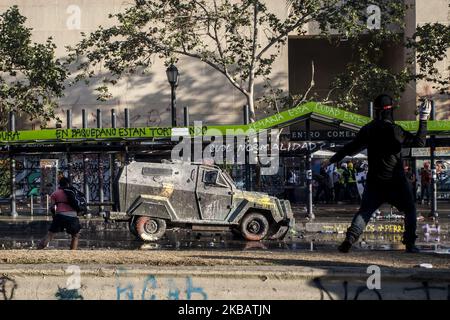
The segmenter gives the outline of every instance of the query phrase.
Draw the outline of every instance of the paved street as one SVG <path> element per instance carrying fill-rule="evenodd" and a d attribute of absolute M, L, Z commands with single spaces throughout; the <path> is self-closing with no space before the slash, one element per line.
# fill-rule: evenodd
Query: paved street
<path fill-rule="evenodd" d="M 153 297 L 160 299 L 176 298 L 183 299 L 407 299 L 447 299 L 447 288 L 441 284 L 450 283 L 450 248 L 449 241 L 450 219 L 442 214 L 439 220 L 440 231 L 425 235 L 425 225 L 435 225 L 431 219 L 419 223 L 419 247 L 424 251 L 419 254 L 405 254 L 401 243 L 402 221 L 399 217 L 375 220 L 369 226 L 367 231 L 351 253 L 341 255 L 336 249 L 357 206 L 330 206 L 323 205 L 316 208 L 317 220 L 307 221 L 300 207 L 294 207 L 297 218 L 295 232 L 290 232 L 283 241 L 246 242 L 229 231 L 172 230 L 161 240 L 155 243 L 144 243 L 135 239 L 130 233 L 126 223 L 105 223 L 101 218 L 81 219 L 83 230 L 80 241 L 80 251 L 67 251 L 70 240 L 66 234 L 59 234 L 46 251 L 35 250 L 38 241 L 44 236 L 51 221 L 51 217 L 41 216 L 12 218 L 4 215 L 0 217 L 0 269 L 6 293 L 14 299 L 137 299 Z M 380 268 L 383 287 L 375 294 L 361 289 L 368 277 L 368 267 L 374 265 Z M 74 265 L 81 270 L 81 287 L 77 290 L 68 290 L 66 282 Z M 443 289 L 428 290 L 424 285 Z"/>

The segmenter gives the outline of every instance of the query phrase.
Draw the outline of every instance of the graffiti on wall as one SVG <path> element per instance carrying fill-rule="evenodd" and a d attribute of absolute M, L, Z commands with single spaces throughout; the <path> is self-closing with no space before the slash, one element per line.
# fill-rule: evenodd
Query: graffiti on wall
<path fill-rule="evenodd" d="M 339 289 L 332 291 L 330 285 L 324 284 L 325 279 L 319 278 L 314 278 L 311 284 L 320 291 L 320 300 L 335 300 L 332 294 L 333 293 L 343 297 L 343 300 L 351 300 L 372 299 L 383 300 L 382 291 L 377 289 L 369 289 L 366 284 L 360 285 L 356 285 L 353 291 L 349 281 L 341 281 L 334 282 L 333 288 L 336 288 L 336 284 Z M 407 300 L 417 296 L 417 293 L 423 294 L 422 299 L 429 300 L 441 298 L 450 300 L 450 284 L 444 285 L 432 285 L 427 281 L 423 281 L 419 286 L 413 287 L 404 287 L 402 293 Z"/>
<path fill-rule="evenodd" d="M 388 223 L 374 224 L 370 223 L 365 227 L 365 232 L 370 233 L 382 233 L 399 234 L 403 234 L 405 230 L 404 224 L 396 224 Z M 347 230 L 350 224 L 338 223 L 333 224 L 325 225 L 321 226 L 321 232 L 326 233 L 333 233 L 344 234 Z"/>
<path fill-rule="evenodd" d="M 70 289 L 58 287 L 58 290 L 55 296 L 58 300 L 82 300 L 84 299 L 82 295 L 79 293 L 78 289 Z"/>
<path fill-rule="evenodd" d="M 325 276 L 315 278 L 306 286 L 314 288 L 319 295 L 315 297 L 321 300 L 368 300 L 403 299 L 442 300 L 450 300 L 450 283 L 441 282 L 435 283 L 428 281 L 401 283 L 390 283 L 385 289 L 380 283 L 378 287 L 370 287 L 368 282 L 354 280 L 337 280 Z M 116 274 L 115 286 L 113 286 L 117 300 L 192 300 L 196 299 L 208 300 L 208 288 L 198 285 L 191 276 L 181 277 L 168 277 L 164 276 L 160 278 L 155 275 L 150 274 L 138 280 L 134 277 L 132 282 L 126 275 L 127 271 L 120 268 Z M 84 300 L 81 289 L 86 292 L 87 286 L 81 286 L 81 282 L 77 285 L 71 285 L 69 279 L 64 288 L 59 286 L 54 297 L 60 300 Z M 4 275 L 0 277 L 0 300 L 14 300 L 18 286 L 15 279 Z M 28 293 L 30 291 L 29 284 L 26 280 L 23 280 Z M 302 283 L 297 292 L 301 293 L 306 284 Z M 110 290 L 112 286 L 104 286 L 102 290 Z M 97 295 L 104 293 L 109 296 L 108 292 L 96 292 Z M 214 288 L 214 281 L 212 281 L 210 289 Z"/>
<path fill-rule="evenodd" d="M 81 155 L 73 155 L 71 161 L 71 173 L 73 185 L 80 190 L 84 190 L 85 180 L 86 179 L 89 192 L 89 201 L 100 201 L 100 171 L 102 172 L 104 200 L 107 201 L 111 199 L 111 170 L 110 159 L 108 155 L 101 155 L 100 157 L 96 154 L 85 155 L 79 154 Z M 66 165 L 65 171 L 68 175 L 68 169 Z"/>
<path fill-rule="evenodd" d="M 7 156 L 2 155 L 0 159 L 0 198 L 9 198 L 10 194 L 10 162 Z"/>
<path fill-rule="evenodd" d="M 79 291 L 81 288 L 81 270 L 79 266 L 75 265 L 71 265 L 66 268 L 65 272 L 71 275 L 67 279 L 65 288 L 58 286 L 58 290 L 55 296 L 58 300 L 85 300 Z"/>
<path fill-rule="evenodd" d="M 14 297 L 15 291 L 17 288 L 17 282 L 13 279 L 7 276 L 1 276 L 0 279 L 0 298 L 4 300 L 12 300 Z"/>
<path fill-rule="evenodd" d="M 128 281 L 123 281 L 123 275 L 127 273 L 125 269 L 119 269 L 117 275 L 117 283 L 116 290 L 117 300 L 133 300 L 137 299 L 144 300 L 157 300 L 158 298 L 156 291 L 166 290 L 163 299 L 172 300 L 188 300 L 197 299 L 208 300 L 208 296 L 203 287 L 195 286 L 192 277 L 189 276 L 184 278 L 184 286 L 179 286 L 174 278 L 169 278 L 162 283 L 155 275 L 148 275 L 143 281 L 141 285 L 137 287 L 132 283 Z"/>
<path fill-rule="evenodd" d="M 16 162 L 16 196 L 20 197 L 43 196 L 56 190 L 57 186 L 57 182 L 56 175 L 69 175 L 69 169 L 67 163 L 67 157 L 64 155 L 54 159 L 47 159 L 49 156 L 43 155 L 41 156 L 19 156 L 15 158 Z M 100 201 L 100 167 L 102 171 L 104 200 L 107 201 L 111 198 L 111 172 L 110 159 L 109 155 L 90 154 L 89 155 L 76 154 L 72 155 L 70 172 L 74 186 L 80 190 L 84 190 L 84 179 L 86 178 L 89 191 L 90 201 Z M 9 198 L 11 189 L 11 167 L 9 158 L 5 157 L 0 158 L 0 198 Z M 54 163 L 51 165 L 44 165 L 50 161 Z M 84 160 L 87 159 L 86 164 L 86 173 Z M 45 179 L 41 180 L 43 176 Z"/>

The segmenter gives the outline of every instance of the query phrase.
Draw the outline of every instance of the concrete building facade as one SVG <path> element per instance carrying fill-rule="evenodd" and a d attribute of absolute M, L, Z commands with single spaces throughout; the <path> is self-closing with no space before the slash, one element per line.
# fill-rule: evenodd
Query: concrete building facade
<path fill-rule="evenodd" d="M 170 87 L 166 80 L 165 67 L 161 61 L 156 61 L 149 75 L 127 77 L 112 90 L 113 98 L 106 102 L 98 102 L 95 90 L 95 84 L 101 81 L 104 70 L 98 69 L 98 77 L 88 86 L 81 84 L 67 88 L 65 97 L 61 99 L 58 114 L 63 120 L 67 109 L 72 110 L 74 115 L 73 126 L 81 127 L 81 109 L 87 109 L 89 116 L 89 126 L 96 126 L 96 109 L 101 109 L 106 116 L 112 108 L 117 111 L 119 127 L 124 124 L 124 108 L 130 108 L 132 126 L 161 126 L 170 124 Z M 0 12 L 4 12 L 9 6 L 18 5 L 22 14 L 28 18 L 27 26 L 33 29 L 34 42 L 44 42 L 49 37 L 53 38 L 57 46 L 57 56 L 62 59 L 67 55 L 66 46 L 74 45 L 81 40 L 81 32 L 88 33 L 102 26 L 110 26 L 112 22 L 107 15 L 120 12 L 130 5 L 131 0 L 0 0 Z M 182 106 L 190 106 L 191 121 L 200 120 L 208 124 L 237 124 L 243 122 L 242 107 L 246 102 L 245 97 L 230 84 L 227 79 L 203 63 L 187 59 L 181 59 L 177 65 L 181 73 L 180 84 L 177 92 L 178 120 L 182 120 Z M 291 35 L 288 44 L 282 49 L 280 57 L 276 61 L 272 74 L 273 86 L 294 94 L 303 92 L 309 85 L 311 74 L 311 60 L 314 60 L 316 68 L 316 91 L 320 94 L 325 93 L 333 76 L 342 71 L 348 58 L 350 49 L 344 45 L 336 49 L 330 48 L 325 41 L 311 37 L 314 33 L 314 26 L 310 25 L 305 36 Z M 415 6 L 409 12 L 406 18 L 407 25 L 406 34 L 412 34 L 416 26 L 428 22 L 440 22 L 448 25 L 450 15 L 449 0 L 407 0 Z M 415 117 L 414 112 L 417 94 L 432 93 L 427 83 L 416 83 L 409 86 L 402 99 L 399 119 L 412 121 Z M 403 48 L 393 48 L 387 55 L 387 65 L 397 68 L 403 67 L 406 54 Z M 438 107 L 438 120 L 450 119 L 450 101 L 447 96 L 435 96 Z M 277 0 L 268 0 L 269 5 L 279 16 L 286 16 L 288 8 Z M 450 61 L 449 57 L 438 66 L 441 71 L 448 72 Z M 28 128 L 32 125 L 25 121 L 20 127 Z M 103 125 L 107 126 L 109 121 L 108 117 L 104 116 Z"/>

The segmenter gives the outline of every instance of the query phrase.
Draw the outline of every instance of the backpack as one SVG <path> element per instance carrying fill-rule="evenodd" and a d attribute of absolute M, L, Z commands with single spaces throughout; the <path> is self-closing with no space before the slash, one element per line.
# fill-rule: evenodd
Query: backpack
<path fill-rule="evenodd" d="M 74 187 L 68 187 L 63 189 L 68 199 L 68 204 L 78 213 L 85 213 L 87 210 L 87 201 L 85 195 Z"/>

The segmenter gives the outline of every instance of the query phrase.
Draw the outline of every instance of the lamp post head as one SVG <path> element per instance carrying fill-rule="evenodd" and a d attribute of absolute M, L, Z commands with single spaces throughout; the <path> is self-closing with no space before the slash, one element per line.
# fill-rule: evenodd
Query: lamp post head
<path fill-rule="evenodd" d="M 166 71 L 168 82 L 169 82 L 171 86 L 177 86 L 178 84 L 179 76 L 179 72 L 175 65 L 171 64 L 167 69 Z"/>

